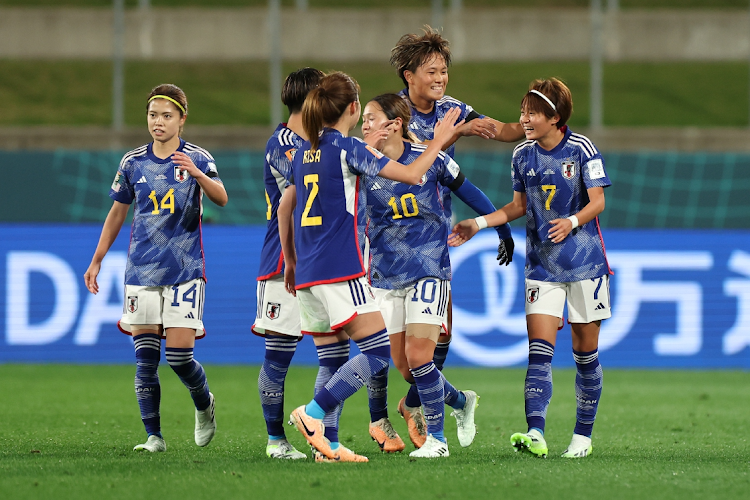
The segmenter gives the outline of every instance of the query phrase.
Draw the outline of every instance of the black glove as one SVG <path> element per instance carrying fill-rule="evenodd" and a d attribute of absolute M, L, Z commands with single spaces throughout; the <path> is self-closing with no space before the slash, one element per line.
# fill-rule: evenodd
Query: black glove
<path fill-rule="evenodd" d="M 497 258 L 499 265 L 508 265 L 512 262 L 514 249 L 515 244 L 513 238 L 509 237 L 501 240 L 498 246 L 498 254 Z"/>

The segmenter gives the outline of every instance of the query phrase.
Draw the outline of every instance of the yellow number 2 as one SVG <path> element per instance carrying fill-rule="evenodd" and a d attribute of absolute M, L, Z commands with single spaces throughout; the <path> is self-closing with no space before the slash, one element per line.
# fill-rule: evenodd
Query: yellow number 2
<path fill-rule="evenodd" d="M 322 216 L 308 216 L 319 190 L 318 184 L 319 178 L 318 174 L 309 174 L 304 176 L 303 180 L 306 187 L 312 184 L 301 220 L 301 227 L 310 226 L 318 226 L 322 224 Z"/>
<path fill-rule="evenodd" d="M 169 190 L 161 200 L 161 204 L 159 204 L 154 191 L 152 190 L 148 197 L 154 204 L 155 208 L 151 213 L 154 214 L 159 214 L 160 208 L 165 210 L 169 208 L 170 213 L 174 214 L 174 189 L 170 188 Z"/>
<path fill-rule="evenodd" d="M 543 185 L 541 186 L 544 192 L 549 192 L 545 205 L 546 210 L 550 210 L 551 208 L 551 203 L 554 196 L 556 192 L 556 186 L 554 185 Z"/>

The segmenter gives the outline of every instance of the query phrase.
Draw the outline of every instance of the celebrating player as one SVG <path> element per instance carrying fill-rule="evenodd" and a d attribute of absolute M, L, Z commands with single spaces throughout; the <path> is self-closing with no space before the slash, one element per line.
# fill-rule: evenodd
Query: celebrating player
<path fill-rule="evenodd" d="M 573 108 L 572 96 L 566 85 L 556 78 L 546 80 L 535 80 L 522 100 L 520 122 L 528 139 L 514 149 L 512 164 L 514 198 L 509 204 L 487 216 L 463 221 L 456 225 L 449 241 L 454 246 L 462 244 L 484 227 L 500 225 L 526 215 L 527 241 L 525 304 L 529 342 L 529 358 L 525 386 L 525 407 L 528 432 L 511 435 L 511 444 L 518 450 L 525 450 L 537 456 L 547 457 L 548 449 L 544 436 L 547 409 L 552 395 L 551 365 L 558 327 L 561 323 L 567 298 L 568 318 L 572 332 L 573 355 L 577 367 L 576 386 L 577 418 L 572 440 L 562 456 L 568 458 L 587 457 L 592 451 L 591 436 L 602 388 L 602 370 L 598 358 L 598 339 L 601 321 L 611 316 L 609 292 L 609 268 L 597 217 L 605 208 L 604 188 L 611 185 L 605 170 L 602 156 L 587 137 L 572 132 L 566 125 Z"/>
<path fill-rule="evenodd" d="M 447 441 L 443 432 L 445 402 L 453 407 L 457 419 L 459 443 L 463 446 L 470 445 L 476 433 L 474 414 L 479 398 L 474 391 L 457 391 L 436 367 L 433 358 L 440 331 L 447 324 L 447 310 L 451 273 L 447 241 L 451 223 L 444 217 L 440 187 L 458 190 L 465 181 L 458 166 L 447 154 L 441 153 L 417 185 L 389 182 L 377 177 L 365 176 L 365 186 L 368 192 L 366 229 L 370 252 L 368 278 L 374 289 L 390 338 L 393 361 L 406 380 L 416 385 L 426 417 L 427 435 L 424 443 L 409 455 L 415 457 L 436 458 L 449 456 Z M 408 128 L 410 110 L 405 101 L 397 94 L 384 94 L 369 101 L 364 109 L 362 130 L 365 141 L 376 147 L 388 157 L 408 165 L 426 149 L 426 145 L 412 143 Z M 387 418 L 387 410 L 382 407 L 383 416 Z"/>
<path fill-rule="evenodd" d="M 360 191 L 360 175 L 375 175 L 416 185 L 437 157 L 442 147 L 455 131 L 458 109 L 448 112 L 443 123 L 437 125 L 433 143 L 411 165 L 403 165 L 389 159 L 357 138 L 348 138 L 348 133 L 357 125 L 360 116 L 359 85 L 345 73 L 335 72 L 324 77 L 317 88 L 308 94 L 302 109 L 304 130 L 309 140 L 295 154 L 293 164 L 293 182 L 297 189 L 294 229 L 296 262 L 286 261 L 285 279 L 293 278 L 300 309 L 302 333 L 323 334 L 342 331 L 358 345 L 361 353 L 342 365 L 309 404 L 298 407 L 291 413 L 291 421 L 322 457 L 335 461 L 367 461 L 366 457 L 355 455 L 338 443 L 330 443 L 324 436 L 323 417 L 364 385 L 371 376 L 381 376 L 387 372 L 390 361 L 390 347 L 383 320 L 371 289 L 364 276 L 363 242 L 356 226 L 363 213 L 367 193 Z M 282 238 L 286 259 L 291 256 L 286 250 L 292 243 Z M 334 336 L 329 343 L 334 344 L 339 340 Z"/>
<path fill-rule="evenodd" d="M 98 293 L 97 277 L 103 259 L 119 233 L 131 204 L 135 204 L 125 276 L 125 311 L 118 326 L 133 337 L 136 360 L 135 391 L 148 438 L 133 449 L 154 452 L 167 451 L 160 424 L 160 384 L 158 374 L 162 337 L 166 337 L 166 357 L 170 366 L 189 390 L 195 405 L 195 441 L 198 446 L 207 446 L 215 434 L 214 397 L 209 388 L 203 367 L 193 357 L 194 340 L 205 335 L 202 319 L 204 303 L 205 265 L 202 243 L 201 219 L 203 194 L 219 206 L 226 205 L 228 198 L 212 157 L 206 150 L 185 141 L 180 137 L 187 115 L 188 105 L 185 93 L 175 85 L 165 84 L 154 87 L 147 99 L 147 124 L 154 141 L 124 154 L 110 190 L 113 205 L 105 221 L 96 250 L 84 277 L 86 286 L 91 293 Z"/>
<path fill-rule="evenodd" d="M 265 358 L 259 374 L 258 387 L 262 409 L 268 432 L 267 456 L 280 459 L 303 459 L 307 456 L 293 447 L 286 438 L 283 426 L 284 410 L 283 406 L 285 379 L 298 342 L 301 338 L 299 310 L 296 297 L 286 292 L 283 279 L 284 262 L 279 235 L 277 210 L 283 195 L 294 196 L 294 186 L 289 188 L 290 193 L 284 193 L 291 170 L 291 160 L 295 151 L 301 146 L 305 139 L 301 115 L 302 106 L 308 92 L 317 86 L 324 73 L 314 68 L 304 68 L 289 74 L 284 83 L 280 97 L 290 112 L 288 123 L 279 125 L 267 143 L 264 167 L 265 194 L 268 205 L 267 218 L 267 231 L 261 254 L 261 261 L 257 286 L 257 311 L 253 332 L 265 338 Z"/>

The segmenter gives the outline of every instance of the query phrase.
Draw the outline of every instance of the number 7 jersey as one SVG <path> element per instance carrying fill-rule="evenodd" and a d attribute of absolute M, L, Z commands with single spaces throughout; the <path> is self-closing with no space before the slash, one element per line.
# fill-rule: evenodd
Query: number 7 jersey
<path fill-rule="evenodd" d="M 202 192 L 196 180 L 170 158 L 160 159 L 153 154 L 152 143 L 127 152 L 123 157 L 109 194 L 113 200 L 126 204 L 135 203 L 125 276 L 125 284 L 148 286 L 173 285 L 206 276 L 201 234 Z M 182 140 L 177 150 L 187 154 L 198 168 L 214 181 L 220 181 L 213 157 L 205 150 Z"/>

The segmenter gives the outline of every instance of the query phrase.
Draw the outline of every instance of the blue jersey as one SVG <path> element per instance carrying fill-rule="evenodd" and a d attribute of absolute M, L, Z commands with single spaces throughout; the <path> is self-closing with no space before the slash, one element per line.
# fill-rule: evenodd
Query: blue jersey
<path fill-rule="evenodd" d="M 344 281 L 365 275 L 363 256 L 364 242 L 360 236 L 357 225 L 364 215 L 366 193 L 362 189 L 360 175 L 377 175 L 390 160 L 358 138 L 345 137 L 335 129 L 323 129 L 318 150 L 312 151 L 310 142 L 306 142 L 295 152 L 293 163 L 293 183 L 296 187 L 297 201 L 295 212 L 295 243 L 297 255 L 296 282 L 299 289 L 321 284 Z"/>
<path fill-rule="evenodd" d="M 611 273 L 608 264 L 597 218 L 573 230 L 562 242 L 554 243 L 547 237 L 552 219 L 566 218 L 579 212 L 589 202 L 587 189 L 594 187 L 606 187 L 612 185 L 605 171 L 603 158 L 591 141 L 584 136 L 570 132 L 570 128 L 564 127 L 564 138 L 552 151 L 546 151 L 534 141 L 525 141 L 514 149 L 512 161 L 512 179 L 514 191 L 525 193 L 527 201 L 526 225 L 527 231 L 527 255 L 525 273 L 527 278 L 541 281 L 558 282 L 571 282 L 594 278 Z"/>
<path fill-rule="evenodd" d="M 113 200 L 126 204 L 135 203 L 131 235 L 125 274 L 125 284 L 148 286 L 160 286 L 177 284 L 205 276 L 205 265 L 201 234 L 202 192 L 196 180 L 170 158 L 160 159 L 153 154 L 151 143 L 126 153 L 122 159 L 109 194 Z M 214 158 L 205 150 L 182 140 L 177 150 L 187 154 L 199 169 L 215 181 L 219 180 Z"/>
<path fill-rule="evenodd" d="M 261 252 L 260 267 L 257 280 L 265 280 L 283 272 L 284 262 L 278 230 L 278 206 L 291 173 L 294 152 L 301 146 L 304 140 L 283 124 L 280 124 L 267 142 L 265 155 L 264 170 L 265 193 L 267 205 L 267 231 Z"/>
<path fill-rule="evenodd" d="M 401 289 L 409 287 L 423 277 L 434 277 L 446 280 L 451 280 L 451 272 L 447 241 L 451 229 L 449 221 L 445 217 L 440 188 L 451 184 L 459 176 L 459 167 L 447 154 L 441 153 L 419 183 L 414 186 L 378 177 L 366 177 L 365 181 L 367 192 L 367 235 L 370 245 L 370 258 L 368 277 L 373 287 L 389 289 Z M 405 149 L 398 161 L 403 164 L 411 164 L 426 149 L 426 145 L 418 145 L 404 142 Z"/>

